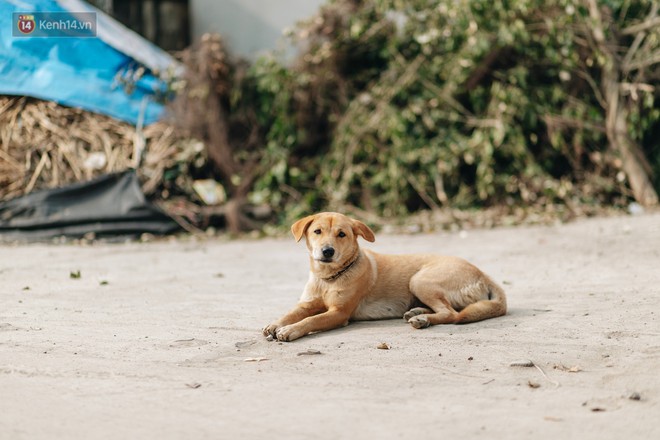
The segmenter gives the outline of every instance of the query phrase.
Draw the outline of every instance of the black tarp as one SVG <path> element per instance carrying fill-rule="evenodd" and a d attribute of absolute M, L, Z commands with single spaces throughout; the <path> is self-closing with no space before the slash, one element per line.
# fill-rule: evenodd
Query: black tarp
<path fill-rule="evenodd" d="M 36 191 L 24 196 L 0 203 L 0 240 L 40 240 L 61 236 L 80 238 L 91 232 L 97 237 L 124 235 L 138 235 L 142 233 L 163 234 L 173 232 L 179 228 L 178 224 L 156 207 L 147 201 L 141 189 L 134 169 L 122 172 L 104 175 L 93 180 L 48 190 Z"/>

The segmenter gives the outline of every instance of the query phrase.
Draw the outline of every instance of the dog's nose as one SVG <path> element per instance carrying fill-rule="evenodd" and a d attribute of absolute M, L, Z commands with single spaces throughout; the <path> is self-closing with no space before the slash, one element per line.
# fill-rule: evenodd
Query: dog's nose
<path fill-rule="evenodd" d="M 322 249 L 322 253 L 325 258 L 330 258 L 334 255 L 335 251 L 334 248 L 330 247 L 326 247 Z"/>

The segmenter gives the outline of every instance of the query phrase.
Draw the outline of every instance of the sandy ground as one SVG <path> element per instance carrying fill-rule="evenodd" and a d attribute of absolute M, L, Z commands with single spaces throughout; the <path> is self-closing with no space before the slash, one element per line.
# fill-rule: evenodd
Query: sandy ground
<path fill-rule="evenodd" d="M 401 320 L 354 323 L 345 328 L 303 338 L 291 343 L 266 342 L 259 330 L 294 305 L 307 278 L 305 246 L 288 239 L 76 245 L 0 246 L 0 439 L 190 439 L 269 438 L 280 439 L 411 438 L 660 439 L 660 213 L 629 217 L 583 220 L 567 225 L 405 236 L 379 235 L 370 248 L 388 253 L 431 252 L 464 256 L 502 283 L 508 292 L 510 313 L 504 317 L 473 324 L 415 330 Z M 79 271 L 80 279 L 71 278 L 69 273 Z M 384 342 L 390 350 L 376 348 Z"/>

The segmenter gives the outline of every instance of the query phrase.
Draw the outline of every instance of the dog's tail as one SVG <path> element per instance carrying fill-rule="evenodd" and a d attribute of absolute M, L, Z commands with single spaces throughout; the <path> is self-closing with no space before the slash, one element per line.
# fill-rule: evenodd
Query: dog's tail
<path fill-rule="evenodd" d="M 488 293 L 488 299 L 478 301 L 469 305 L 459 312 L 455 322 L 457 324 L 473 322 L 505 315 L 507 310 L 507 305 L 506 296 L 504 290 L 492 280 L 488 277 L 487 281 Z"/>

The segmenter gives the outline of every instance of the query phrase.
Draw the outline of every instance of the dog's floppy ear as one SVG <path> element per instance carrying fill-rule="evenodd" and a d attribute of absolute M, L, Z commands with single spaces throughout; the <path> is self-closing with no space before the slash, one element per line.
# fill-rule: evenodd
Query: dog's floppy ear
<path fill-rule="evenodd" d="M 310 215 L 294 223 L 291 228 L 291 231 L 295 239 L 298 243 L 302 237 L 305 233 L 314 219 L 316 215 Z"/>
<path fill-rule="evenodd" d="M 357 235 L 362 236 L 366 241 L 371 242 L 375 242 L 375 236 L 373 231 L 365 224 L 357 220 L 353 220 L 353 232 Z"/>

